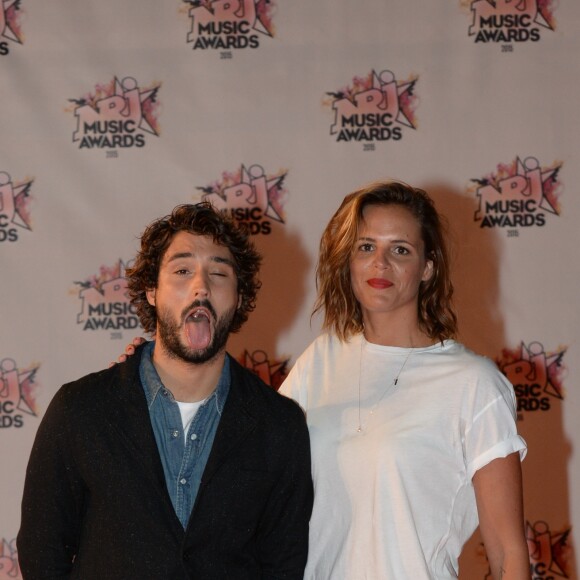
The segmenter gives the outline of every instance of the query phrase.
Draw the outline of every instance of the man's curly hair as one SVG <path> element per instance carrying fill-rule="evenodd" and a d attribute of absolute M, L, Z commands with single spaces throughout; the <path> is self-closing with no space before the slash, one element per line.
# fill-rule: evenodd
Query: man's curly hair
<path fill-rule="evenodd" d="M 255 307 L 256 295 L 262 283 L 257 279 L 262 258 L 245 232 L 229 217 L 219 212 L 208 201 L 195 204 L 185 204 L 175 207 L 171 214 L 154 221 L 146 228 L 141 237 L 141 247 L 136 257 L 134 266 L 126 271 L 130 299 L 137 311 L 141 324 L 146 332 L 152 333 L 156 330 L 157 318 L 156 309 L 147 300 L 146 291 L 157 287 L 160 266 L 163 256 L 177 233 L 183 231 L 198 235 L 211 237 L 215 243 L 228 248 L 233 255 L 238 287 L 241 302 L 233 318 L 231 332 L 238 332 L 247 319 L 249 314 Z"/>

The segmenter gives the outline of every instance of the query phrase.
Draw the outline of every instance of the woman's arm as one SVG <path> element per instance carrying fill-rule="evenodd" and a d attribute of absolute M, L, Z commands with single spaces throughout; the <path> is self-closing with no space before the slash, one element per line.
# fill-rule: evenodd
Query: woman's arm
<path fill-rule="evenodd" d="M 493 578 L 497 580 L 530 580 L 529 556 L 524 528 L 521 467 L 519 453 L 515 452 L 504 458 L 497 458 L 477 471 L 473 478 L 481 532 L 485 546 Z"/>

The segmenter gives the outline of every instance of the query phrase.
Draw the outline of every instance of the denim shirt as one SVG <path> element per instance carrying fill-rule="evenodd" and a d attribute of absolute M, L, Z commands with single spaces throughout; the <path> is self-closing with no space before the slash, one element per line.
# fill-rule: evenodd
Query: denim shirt
<path fill-rule="evenodd" d="M 217 387 L 198 410 L 191 423 L 185 439 L 184 437 L 182 420 L 178 405 L 170 391 L 164 387 L 152 361 L 154 341 L 145 346 L 140 364 L 140 376 L 146 397 L 151 421 L 165 476 L 168 491 L 177 516 L 185 530 L 195 502 L 201 480 L 213 443 L 219 422 L 230 388 L 230 362 L 227 354 Z"/>

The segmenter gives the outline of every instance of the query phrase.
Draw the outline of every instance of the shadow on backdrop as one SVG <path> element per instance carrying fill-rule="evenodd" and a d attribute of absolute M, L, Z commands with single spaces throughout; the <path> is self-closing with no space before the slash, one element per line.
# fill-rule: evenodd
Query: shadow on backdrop
<path fill-rule="evenodd" d="M 254 241 L 263 258 L 260 276 L 262 287 L 258 294 L 256 310 L 252 313 L 239 334 L 230 336 L 228 351 L 247 367 L 257 373 L 266 383 L 278 388 L 290 368 L 290 353 L 278 352 L 279 338 L 293 325 L 305 301 L 307 277 L 311 275 L 311 260 L 304 247 L 301 238 L 297 233 L 289 231 L 285 226 L 276 224 L 269 236 L 255 236 Z"/>
<path fill-rule="evenodd" d="M 570 522 L 568 463 L 572 452 L 571 444 L 564 433 L 561 400 L 554 394 L 555 390 L 550 377 L 548 357 L 540 354 L 530 358 L 529 353 L 523 351 L 518 362 L 517 352 L 513 363 L 518 372 L 506 373 L 514 385 L 518 398 L 518 430 L 528 444 L 528 454 L 522 465 L 524 481 L 524 512 L 532 578 L 552 579 L 564 578 L 573 579 L 577 578 Z M 434 199 L 439 212 L 447 218 L 449 226 L 449 242 L 452 259 L 452 277 L 455 288 L 455 304 L 459 322 L 459 340 L 475 352 L 485 355 L 498 363 L 502 371 L 506 370 L 500 359 L 505 348 L 518 350 L 519 345 L 506 344 L 504 317 L 500 303 L 501 230 L 482 229 L 474 218 L 480 202 L 442 183 L 431 183 L 424 187 Z M 478 529 L 464 548 L 460 563 L 460 580 L 491 579 L 481 537 Z M 533 412 L 530 402 L 532 392 L 541 403 Z M 522 343 L 522 350 L 531 347 Z M 541 329 L 537 329 L 537 336 L 541 336 Z M 532 263 L 529 271 L 535 271 Z"/>
<path fill-rule="evenodd" d="M 500 245 L 497 231 L 490 229 L 481 229 L 474 218 L 478 205 L 477 199 L 472 199 L 444 184 L 435 183 L 426 185 L 426 189 L 435 201 L 438 211 L 447 218 L 449 227 L 448 237 L 452 264 L 452 278 L 455 289 L 454 301 L 459 323 L 459 340 L 476 352 L 493 358 L 505 344 L 503 313 L 499 309 L 499 279 Z"/>

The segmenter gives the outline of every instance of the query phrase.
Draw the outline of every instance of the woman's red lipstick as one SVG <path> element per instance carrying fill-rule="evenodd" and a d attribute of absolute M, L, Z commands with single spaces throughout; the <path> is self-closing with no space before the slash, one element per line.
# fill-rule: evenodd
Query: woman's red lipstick
<path fill-rule="evenodd" d="M 367 284 L 373 288 L 378 289 L 384 289 L 392 286 L 393 284 L 392 282 L 386 279 L 377 278 L 373 278 L 368 280 L 367 279 Z"/>

